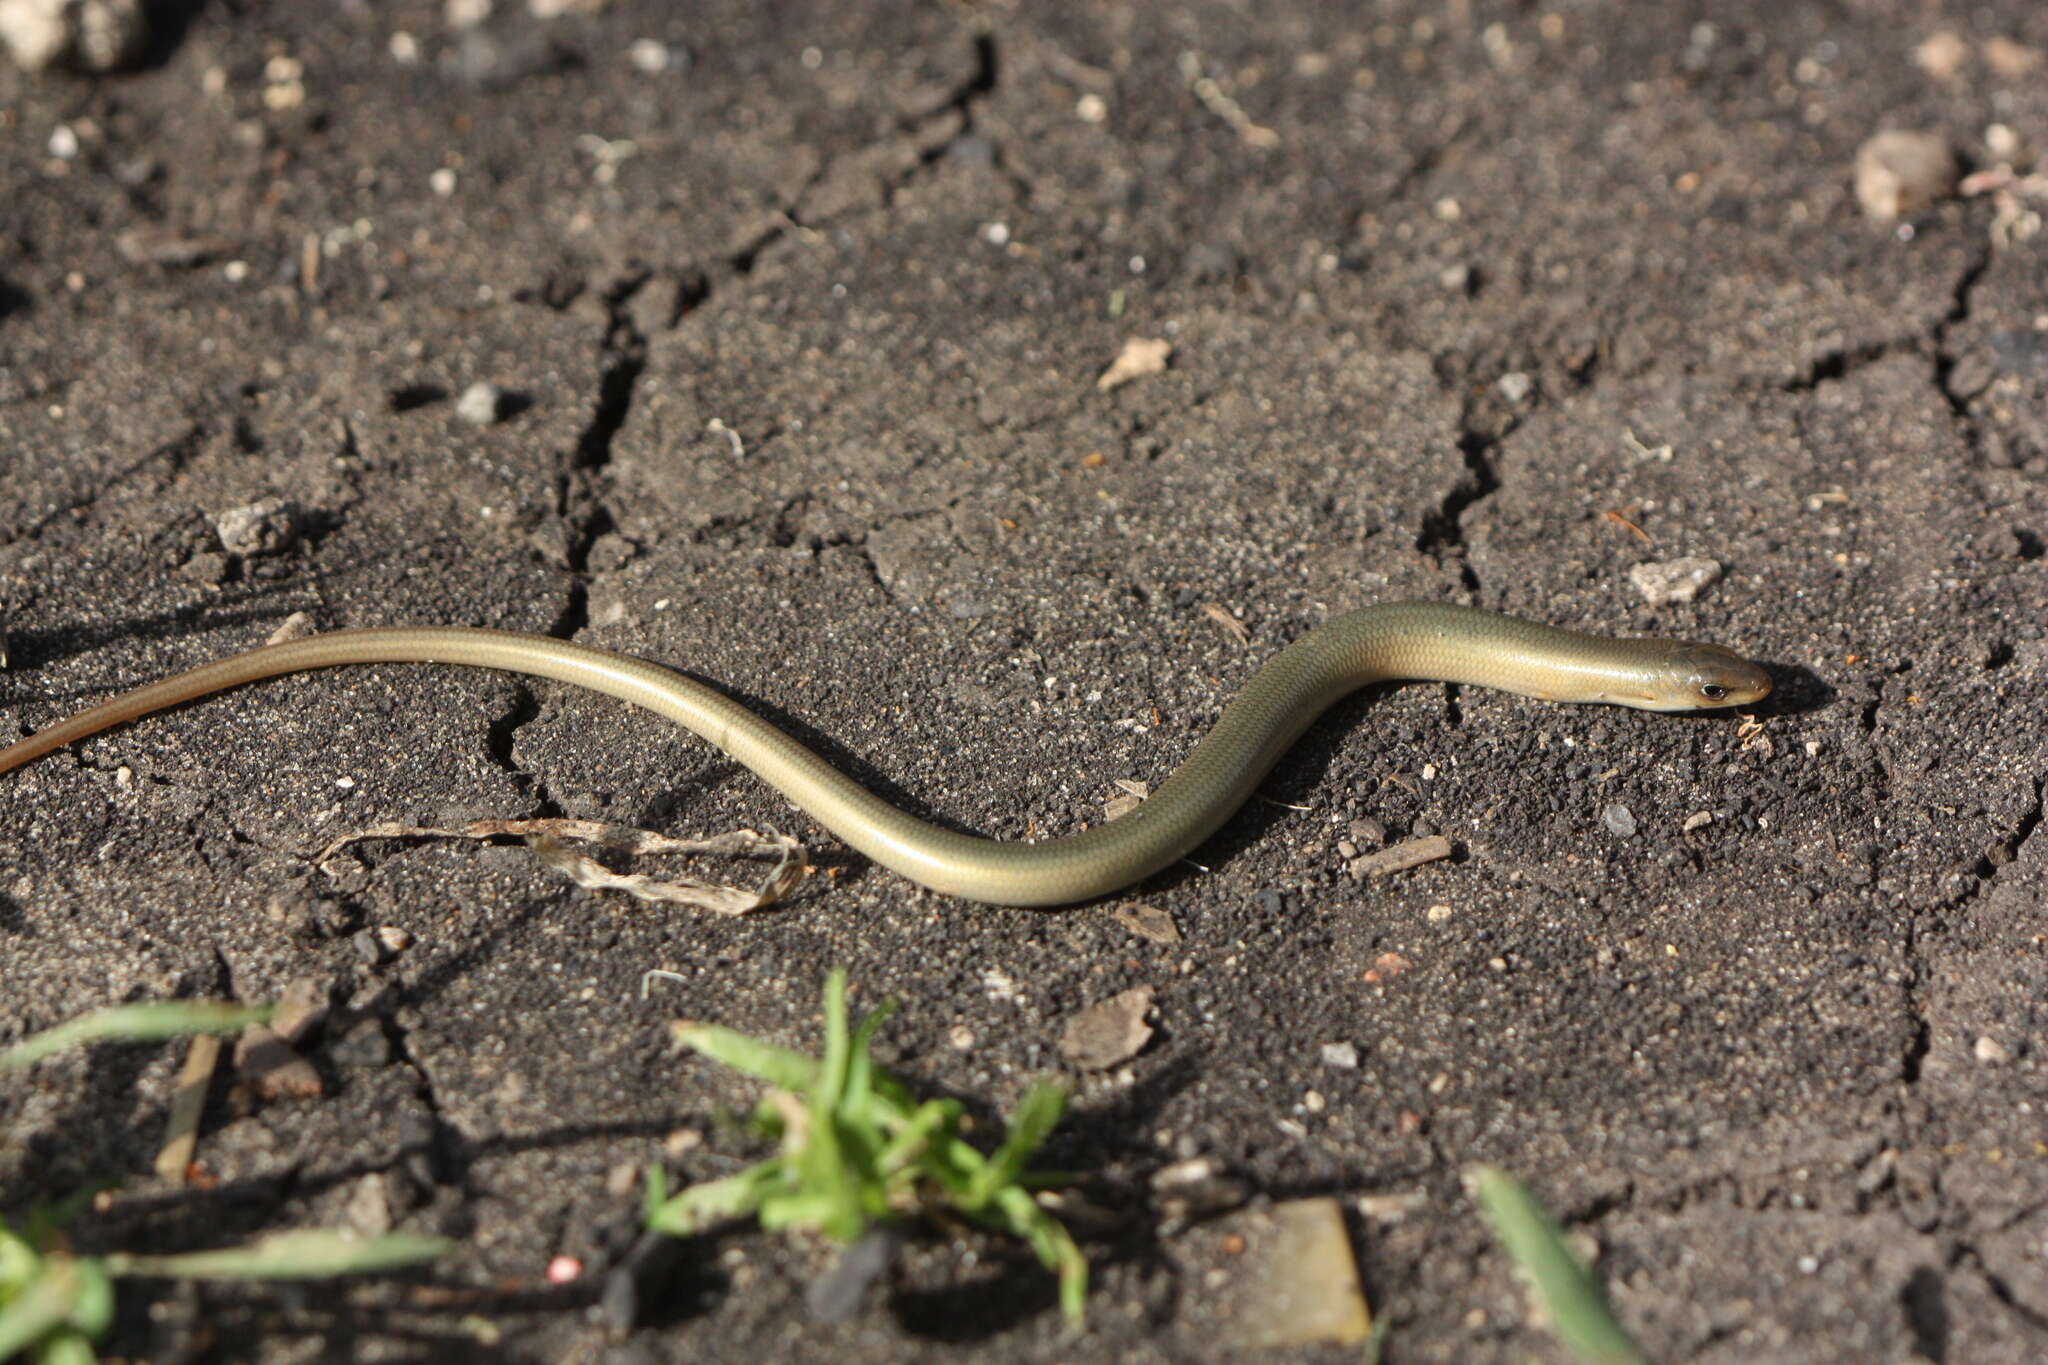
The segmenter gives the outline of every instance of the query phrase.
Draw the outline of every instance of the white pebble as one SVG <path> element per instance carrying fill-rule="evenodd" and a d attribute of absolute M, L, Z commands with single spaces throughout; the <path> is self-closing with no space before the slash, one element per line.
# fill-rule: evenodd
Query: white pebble
<path fill-rule="evenodd" d="M 456 404 L 456 415 L 463 420 L 477 426 L 491 425 L 499 420 L 503 411 L 504 393 L 496 384 L 480 381 L 470 385 L 461 395 Z"/>
<path fill-rule="evenodd" d="M 651 38 L 640 38 L 631 43 L 628 49 L 628 58 L 633 67 L 644 74 L 655 75 L 668 71 L 675 64 L 673 51 L 667 44 Z"/>
<path fill-rule="evenodd" d="M 2011 1050 L 1988 1035 L 1977 1037 L 1973 1050 L 1976 1059 L 1981 1063 L 1988 1065 L 1999 1065 L 2011 1061 Z"/>
<path fill-rule="evenodd" d="M 1946 139 L 1937 134 L 1895 130 L 1878 133 L 1864 142 L 1855 156 L 1855 193 L 1866 214 L 1875 219 L 1889 220 L 1918 214 L 1952 193 L 1958 179 L 1955 153 Z"/>
<path fill-rule="evenodd" d="M 1629 570 L 1629 578 L 1652 606 L 1695 601 L 1702 591 L 1721 577 L 1724 568 L 1717 560 L 1697 556 L 1688 556 L 1666 561 L 1637 564 Z"/>
<path fill-rule="evenodd" d="M 149 17 L 140 0 L 0 0 L 0 38 L 18 65 L 30 71 L 64 68 L 86 72 L 104 72 L 122 69 L 135 63 L 146 49 L 150 30 Z"/>

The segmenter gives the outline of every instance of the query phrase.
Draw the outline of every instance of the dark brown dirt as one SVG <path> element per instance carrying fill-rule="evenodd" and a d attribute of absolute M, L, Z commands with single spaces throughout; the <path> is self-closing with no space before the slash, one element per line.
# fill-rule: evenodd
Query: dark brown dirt
<path fill-rule="evenodd" d="M 1880 127 L 1937 130 L 1983 170 L 1989 124 L 2048 147 L 2048 66 L 2016 71 L 1992 38 L 2048 49 L 2037 5 L 1383 5 L 781 6 L 614 1 L 548 21 L 509 0 L 474 34 L 410 3 L 203 6 L 134 74 L 90 80 L 0 69 L 0 586 L 11 650 L 0 720 L 22 734 L 116 688 L 257 644 L 294 611 L 323 628 L 434 621 L 552 631 L 686 668 L 749 700 L 914 809 L 1010 837 L 1097 820 L 1118 779 L 1158 780 L 1265 654 L 1339 609 L 1400 595 L 1469 601 L 1588 629 L 1711 637 L 1770 662 L 1781 688 L 1753 723 L 1566 708 L 1432 685 L 1382 691 L 1336 708 L 1192 868 L 1108 903 L 1050 914 L 965 907 L 862 863 L 705 745 L 599 697 L 497 676 L 398 666 L 283 680 L 142 722 L 0 780 L 0 1034 L 10 1038 L 110 1002 L 174 994 L 266 997 L 305 974 L 333 983 L 342 1011 L 311 1050 L 330 1095 L 249 1110 L 222 1089 L 200 1148 L 205 1188 L 150 1183 L 174 1050 L 100 1047 L 0 1084 L 0 1212 L 112 1175 L 131 1183 L 75 1232 L 85 1247 L 190 1248 L 290 1225 L 390 1221 L 463 1238 L 438 1283 L 131 1294 L 108 1349 L 158 1359 L 1216 1360 L 1219 1240 L 1160 1220 L 1149 1177 L 1188 1154 L 1221 1158 L 1260 1196 L 1422 1194 L 1407 1218 L 1352 1228 L 1389 1361 L 1520 1362 L 1548 1350 L 1458 1183 L 1468 1162 L 1502 1163 L 1593 1239 L 1621 1313 L 1661 1362 L 2030 1362 L 2048 1358 L 2048 839 L 2036 837 L 2048 767 L 2048 243 L 1980 195 L 1898 228 L 1864 219 L 1848 184 L 1855 147 Z M 1049 1070 L 1067 1017 L 1130 986 L 1156 988 L 1158 1037 L 1124 1070 L 1085 1078 L 1049 1156 L 1106 1208 L 1087 1335 L 1064 1336 L 1046 1277 L 1017 1249 L 969 1236 L 914 1245 L 891 1288 L 849 1325 L 809 1324 L 802 1296 L 825 1251 L 747 1228 L 688 1250 L 660 1325 L 614 1335 L 587 1312 L 638 1207 L 618 1176 L 660 1159 L 683 1181 L 725 1173 L 743 1148 L 713 1117 L 753 1089 L 664 1043 L 679 1014 L 810 1046 L 830 965 L 904 1005 L 887 1047 L 913 1081 L 993 1114 Z M 377 843 L 319 871 L 308 854 L 353 827 L 544 813 L 700 832 L 771 824 L 816 839 L 830 872 L 783 910 L 727 921 L 567 888 L 516 849 Z M 1361 886 L 1337 846 L 1356 819 L 1454 839 L 1459 858 Z M 270 495 L 298 506 L 297 543 L 247 560 L 224 554 L 209 517 Z M 1692 605 L 1647 607 L 1627 570 L 1685 554 L 1726 572 Z M 1093 383 L 1128 338 L 1168 337 L 1171 368 L 1104 395 Z M 515 396 L 499 425 L 459 421 L 455 398 L 481 379 Z M 1185 941 L 1156 945 L 1112 917 L 1140 900 L 1172 912 Z M 1942 29 L 1968 45 L 1946 78 L 1912 59 Z M 651 75 L 628 59 L 635 39 L 667 41 L 688 63 Z M 352 936 L 400 925 L 412 946 L 372 965 Z M 580 1283 L 546 1286 L 553 1256 L 582 1258 Z"/>

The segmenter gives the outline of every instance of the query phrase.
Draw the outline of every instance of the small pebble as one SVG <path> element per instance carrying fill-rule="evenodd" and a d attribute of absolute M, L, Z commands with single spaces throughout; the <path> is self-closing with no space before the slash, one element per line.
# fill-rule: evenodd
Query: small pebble
<path fill-rule="evenodd" d="M 375 931 L 367 928 L 358 931 L 351 936 L 351 944 L 360 960 L 371 967 L 381 966 L 393 956 L 393 951 L 386 945 Z"/>
<path fill-rule="evenodd" d="M 502 418 L 505 404 L 505 392 L 498 386 L 488 382 L 479 381 L 466 388 L 458 400 L 455 411 L 458 417 L 471 424 L 481 426 L 494 424 Z"/>
<path fill-rule="evenodd" d="M 1154 989 L 1142 985 L 1085 1008 L 1069 1019 L 1057 1044 L 1061 1056 L 1072 1065 L 1085 1070 L 1104 1070 L 1130 1059 L 1143 1049 L 1155 1032 L 1145 1018 L 1152 1008 Z"/>
<path fill-rule="evenodd" d="M 1605 807 L 1601 813 L 1602 821 L 1611 832 L 1621 837 L 1631 837 L 1637 832 L 1637 821 L 1627 805 L 1612 804 Z"/>
<path fill-rule="evenodd" d="M 210 586 L 216 586 L 224 582 L 228 574 L 229 562 L 228 556 L 217 552 L 203 552 L 195 554 L 176 570 L 176 576 L 183 580 Z"/>
<path fill-rule="evenodd" d="M 238 1039 L 234 1054 L 235 1066 L 241 1077 L 259 1097 L 267 1101 L 288 1098 L 318 1098 L 323 1090 L 321 1079 L 312 1065 L 290 1048 L 278 1034 L 266 1025 L 250 1025 Z"/>
<path fill-rule="evenodd" d="M 1496 382 L 1496 388 L 1503 398 L 1511 405 L 1519 405 L 1528 397 L 1533 388 L 1533 380 L 1527 374 L 1520 372 L 1510 372 L 1501 376 Z"/>
<path fill-rule="evenodd" d="M 326 1053 L 336 1065 L 360 1068 L 374 1068 L 386 1065 L 392 1060 L 392 1047 L 380 1022 L 372 1017 L 360 1021 L 329 1045 Z"/>
<path fill-rule="evenodd" d="M 1172 915 L 1163 909 L 1145 904 L 1117 908 L 1111 915 L 1122 926 L 1141 937 L 1160 944 L 1173 944 L 1181 941 L 1182 936 Z"/>
<path fill-rule="evenodd" d="M 294 611 L 281 622 L 266 639 L 266 644 L 279 644 L 315 633 L 315 620 L 309 613 L 302 611 Z"/>
<path fill-rule="evenodd" d="M 1650 605 L 1656 606 L 1696 600 L 1701 592 L 1721 577 L 1723 566 L 1717 561 L 1706 557 L 1688 556 L 1666 561 L 1637 564 L 1629 570 L 1629 578 Z"/>
<path fill-rule="evenodd" d="M 330 985 L 324 977 L 304 976 L 291 980 L 280 993 L 271 1022 L 271 1029 L 289 1044 L 297 1045 L 309 1037 L 325 1021 L 329 1008 Z"/>
<path fill-rule="evenodd" d="M 1399 1223 L 1410 1214 L 1426 1208 L 1431 1200 L 1427 1191 L 1415 1190 L 1394 1193 L 1361 1195 L 1354 1203 L 1362 1215 L 1376 1222 L 1387 1224 Z"/>
<path fill-rule="evenodd" d="M 1874 219 L 1889 220 L 1916 215 L 1952 193 L 1957 181 L 1957 160 L 1948 140 L 1938 134 L 1893 130 L 1876 134 L 1862 144 L 1855 157 L 1855 193 L 1866 214 Z"/>
<path fill-rule="evenodd" d="M 297 541 L 298 517 L 293 505 L 281 498 L 267 497 L 246 505 L 230 508 L 213 514 L 211 520 L 223 548 L 231 554 L 249 558 L 281 553 Z"/>
<path fill-rule="evenodd" d="M 1355 1070 L 1359 1064 L 1359 1054 L 1355 1045 L 1348 1042 L 1337 1042 L 1321 1044 L 1320 1056 L 1324 1065 L 1343 1070 Z"/>
<path fill-rule="evenodd" d="M 1988 1065 L 1999 1065 L 2009 1062 L 2012 1057 L 2012 1051 L 1992 1037 L 1985 1035 L 1977 1038 L 1973 1048 L 1974 1055 L 1979 1062 Z"/>
<path fill-rule="evenodd" d="M 1249 1191 L 1243 1181 L 1231 1175 L 1223 1162 L 1214 1156 L 1191 1156 L 1161 1168 L 1151 1177 L 1151 1186 L 1162 1214 L 1172 1221 L 1200 1217 L 1237 1207 L 1248 1197 Z"/>
<path fill-rule="evenodd" d="M 652 38 L 640 38 L 629 44 L 628 59 L 633 67 L 644 74 L 657 75 L 679 67 L 684 64 L 677 61 L 677 52 L 667 44 Z"/>
<path fill-rule="evenodd" d="M 0 38 L 17 64 L 29 71 L 64 69 L 88 73 L 114 72 L 134 65 L 144 54 L 150 37 L 150 16 L 142 0 L 0 0 Z"/>

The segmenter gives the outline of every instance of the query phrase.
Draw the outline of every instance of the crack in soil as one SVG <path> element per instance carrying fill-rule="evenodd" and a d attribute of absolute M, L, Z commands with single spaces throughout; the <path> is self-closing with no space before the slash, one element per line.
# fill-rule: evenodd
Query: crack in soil
<path fill-rule="evenodd" d="M 1934 379 L 1938 392 L 1961 424 L 1966 444 L 1973 455 L 1982 455 L 1982 432 L 1966 398 L 1953 392 L 1949 384 L 1958 359 L 1951 348 L 1951 337 L 1956 326 L 1971 317 L 1970 296 L 1992 263 L 1992 253 L 1987 247 L 1975 253 L 1958 280 L 1948 312 L 1934 327 L 1931 338 L 1935 348 Z"/>
<path fill-rule="evenodd" d="M 1438 509 L 1424 516 L 1416 541 L 1416 549 L 1441 564 L 1449 557 L 1458 557 L 1460 577 L 1466 590 L 1477 593 L 1481 587 L 1478 577 L 1466 557 L 1462 518 L 1467 511 L 1500 489 L 1501 483 L 1494 459 L 1501 437 L 1490 436 L 1466 424 L 1457 441 L 1464 465 L 1464 473 L 1446 493 Z"/>
<path fill-rule="evenodd" d="M 648 364 L 650 338 L 635 319 L 631 301 L 657 277 L 652 270 L 639 270 L 614 280 L 604 294 L 608 320 L 601 344 L 598 394 L 590 418 L 557 477 L 557 513 L 569 526 L 564 562 L 572 578 L 565 600 L 547 634 L 572 639 L 589 625 L 589 557 L 594 544 L 618 524 L 602 485 L 618 436 L 632 415 L 638 383 Z M 678 272 L 675 301 L 661 327 L 669 331 L 710 301 L 719 275 L 744 276 L 752 272 L 761 254 L 793 232 L 812 230 L 833 220 L 828 216 L 811 225 L 798 218 L 800 207 L 811 191 L 827 178 L 834 162 L 826 162 L 781 209 L 772 224 L 708 270 L 694 266 Z M 974 130 L 973 105 L 995 88 L 1001 67 L 995 37 L 985 32 L 974 35 L 974 68 L 937 106 L 901 120 L 890 136 L 915 138 L 939 120 L 958 115 L 961 137 Z M 561 814 L 543 781 L 520 769 L 512 757 L 517 731 L 540 713 L 537 696 L 522 684 L 511 709 L 490 725 L 490 753 L 537 802 L 543 816 Z M 951 138 L 921 149 L 913 165 L 880 185 L 885 211 L 904 186 L 943 156 Z M 894 600 L 864 544 L 858 550 L 879 588 Z M 1014 172 L 1004 171 L 1022 193 L 1029 189 Z M 549 303 L 564 307 L 577 289 Z M 1000 149 L 994 151 L 995 165 L 1002 167 Z"/>

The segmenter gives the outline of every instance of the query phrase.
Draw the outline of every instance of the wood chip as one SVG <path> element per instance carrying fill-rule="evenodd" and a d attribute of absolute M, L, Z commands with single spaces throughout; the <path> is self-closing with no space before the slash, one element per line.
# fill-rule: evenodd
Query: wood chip
<path fill-rule="evenodd" d="M 1149 1041 L 1155 1030 L 1145 1021 L 1153 1003 L 1154 987 L 1142 985 L 1087 1007 L 1068 1019 L 1057 1048 L 1067 1062 L 1084 1070 L 1100 1070 L 1115 1066 L 1135 1056 Z"/>
<path fill-rule="evenodd" d="M 1116 359 L 1097 380 L 1096 386 L 1099 392 L 1108 392 L 1139 378 L 1163 372 L 1174 349 L 1172 343 L 1164 339 L 1133 338 L 1126 342 Z"/>
<path fill-rule="evenodd" d="M 221 1047 L 220 1036 L 204 1033 L 192 1039 L 173 1092 L 165 1143 L 156 1157 L 155 1168 L 160 1176 L 174 1184 L 185 1185 L 196 1152 L 197 1130 Z"/>
<path fill-rule="evenodd" d="M 1387 875 L 1451 856 L 1453 847 L 1449 839 L 1439 834 L 1410 840 L 1352 860 L 1347 867 L 1354 880 Z"/>
<path fill-rule="evenodd" d="M 1236 1213 L 1214 1225 L 1227 1250 L 1235 1249 L 1237 1262 L 1220 1291 L 1223 1321 L 1229 1324 L 1239 1348 L 1266 1348 L 1315 1342 L 1360 1343 L 1370 1335 L 1372 1323 L 1340 1205 L 1334 1198 L 1318 1197 L 1277 1203 Z"/>
<path fill-rule="evenodd" d="M 1112 918 L 1132 932 L 1155 943 L 1176 944 L 1182 941 L 1182 936 L 1172 915 L 1165 910 L 1149 905 L 1140 904 L 1116 908 Z"/>

